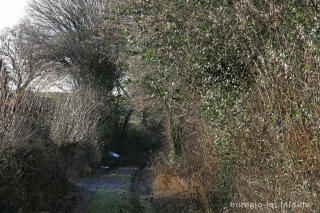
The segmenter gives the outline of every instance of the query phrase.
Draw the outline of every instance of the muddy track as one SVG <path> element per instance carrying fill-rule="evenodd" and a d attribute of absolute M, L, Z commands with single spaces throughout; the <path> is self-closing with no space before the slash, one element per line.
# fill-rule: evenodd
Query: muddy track
<path fill-rule="evenodd" d="M 142 169 L 140 168 L 134 173 L 131 179 L 130 194 L 131 194 L 130 198 L 130 202 L 134 209 L 138 212 L 144 212 L 144 207 L 141 205 L 139 196 L 138 192 L 139 186 L 139 178 L 141 175 L 141 171 Z"/>
<path fill-rule="evenodd" d="M 73 213 L 117 213 L 119 212 L 136 213 L 144 212 L 149 213 L 153 212 L 151 206 L 150 192 L 150 187 L 143 177 L 145 173 L 145 170 L 132 167 L 120 167 L 112 170 L 103 172 L 100 174 L 90 176 L 80 180 L 77 184 L 80 190 L 80 194 L 82 198 L 78 205 L 74 208 Z"/>
<path fill-rule="evenodd" d="M 131 184 L 133 195 L 133 196 L 136 200 L 135 202 L 140 206 L 136 206 L 139 208 L 140 212 L 151 213 L 155 212 L 152 207 L 153 195 L 151 188 L 152 183 L 152 179 L 150 173 L 151 172 L 146 169 L 142 169 L 142 168 L 136 172 Z"/>

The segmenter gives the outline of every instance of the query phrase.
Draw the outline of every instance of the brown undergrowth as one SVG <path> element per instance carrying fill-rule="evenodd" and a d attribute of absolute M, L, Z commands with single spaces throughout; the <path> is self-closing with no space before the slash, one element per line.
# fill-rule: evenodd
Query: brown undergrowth
<path fill-rule="evenodd" d="M 184 137 L 186 143 L 188 147 L 183 147 L 183 152 L 179 158 L 175 158 L 167 152 L 160 153 L 153 161 L 152 169 L 154 174 L 154 178 L 153 187 L 156 199 L 156 210 L 160 212 L 172 212 L 176 211 L 185 212 L 204 212 L 213 205 L 212 200 L 214 194 L 215 184 L 218 182 L 216 176 L 218 169 L 217 159 L 211 154 L 212 148 L 208 142 L 208 136 L 204 130 L 206 123 L 204 120 L 194 118 L 191 122 L 185 124 L 185 128 L 189 128 L 188 130 L 194 134 L 189 134 L 189 137 Z"/>
<path fill-rule="evenodd" d="M 79 92 L 61 95 L 54 98 L 46 98 L 31 91 L 25 91 L 20 94 L 9 92 L 0 94 L 1 105 L 0 124 L 0 212 L 37 212 L 41 211 L 60 212 L 66 212 L 75 199 L 72 195 L 74 179 L 80 175 L 89 174 L 100 162 L 104 144 L 109 142 L 112 135 L 116 114 L 110 115 L 111 109 L 102 105 L 101 99 L 86 90 L 86 94 Z M 97 125 L 93 132 L 88 128 L 88 124 Z M 72 113 L 75 109 L 78 113 Z"/>

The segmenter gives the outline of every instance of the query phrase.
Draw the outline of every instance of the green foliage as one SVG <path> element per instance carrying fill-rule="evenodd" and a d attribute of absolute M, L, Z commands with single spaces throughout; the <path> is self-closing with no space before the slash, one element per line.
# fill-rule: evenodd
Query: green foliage
<path fill-rule="evenodd" d="M 316 139 L 314 134 L 318 124 L 318 113 L 317 109 L 319 93 L 317 86 L 319 66 L 319 14 L 317 6 L 313 1 L 265 0 L 233 1 L 221 0 L 217 1 L 195 0 L 173 1 L 169 0 L 130 2 L 120 5 L 131 9 L 120 10 L 123 17 L 132 17 L 135 23 L 126 28 L 129 51 L 147 64 L 146 69 L 134 74 L 136 81 L 168 115 L 169 124 L 168 133 L 174 153 L 180 153 L 179 158 L 175 158 L 177 165 L 180 158 L 189 159 L 188 150 L 193 149 L 190 135 L 198 131 L 190 132 L 188 126 L 198 115 L 210 122 L 210 129 L 204 130 L 212 134 L 210 153 L 219 159 L 218 181 L 222 190 L 217 189 L 214 193 L 218 194 L 223 191 L 226 198 L 221 200 L 226 203 L 235 189 L 238 196 L 245 200 L 249 199 L 246 195 L 246 188 L 241 185 L 245 183 L 249 188 L 257 182 L 272 185 L 263 196 L 281 200 L 277 194 L 289 199 L 295 193 L 294 185 L 289 184 L 291 175 L 299 184 L 305 180 L 313 186 L 316 180 L 316 160 L 310 156 L 319 156 L 319 149 L 314 146 Z M 296 167 L 309 174 L 314 174 L 307 177 L 293 171 Z M 302 190 L 305 195 L 316 189 L 310 188 Z M 204 147 L 207 139 L 203 139 L 197 146 Z M 220 211 L 213 204 L 210 210 Z M 276 187 L 280 183 L 284 184 L 281 190 Z M 260 195 L 255 194 L 255 198 L 264 200 Z M 191 164 L 184 162 L 183 165 L 192 168 Z M 302 135 L 294 133 L 298 128 Z M 299 143 L 297 138 L 305 142 Z M 303 168 L 299 162 L 305 163 Z M 229 180 L 225 184 L 222 180 Z"/>

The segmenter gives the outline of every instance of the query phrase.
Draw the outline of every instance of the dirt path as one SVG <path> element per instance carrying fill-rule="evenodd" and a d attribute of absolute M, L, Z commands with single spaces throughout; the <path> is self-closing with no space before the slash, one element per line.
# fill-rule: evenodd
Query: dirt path
<path fill-rule="evenodd" d="M 146 172 L 137 168 L 131 167 L 122 167 L 97 175 L 87 177 L 78 182 L 77 186 L 81 189 L 80 191 L 82 199 L 78 206 L 74 209 L 73 213 L 138 213 L 143 212 L 148 213 L 152 213 L 150 194 L 151 194 L 150 187 L 150 183 L 146 177 Z"/>

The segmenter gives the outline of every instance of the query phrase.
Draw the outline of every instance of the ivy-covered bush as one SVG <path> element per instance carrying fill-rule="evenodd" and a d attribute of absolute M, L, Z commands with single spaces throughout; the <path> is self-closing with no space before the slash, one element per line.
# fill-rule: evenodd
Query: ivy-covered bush
<path fill-rule="evenodd" d="M 119 3 L 117 14 L 124 20 L 123 25 L 130 47 L 128 52 L 137 60 L 144 61 L 144 69 L 135 61 L 130 67 L 132 77 L 151 98 L 151 102 L 155 103 L 167 113 L 168 121 L 168 133 L 171 144 L 168 148 L 174 155 L 175 170 L 183 177 L 189 178 L 178 165 L 191 169 L 188 174 L 200 174 L 196 162 L 185 160 L 193 158 L 191 153 L 197 153 L 207 159 L 214 156 L 219 165 L 216 169 L 216 177 L 206 176 L 217 183 L 215 188 L 204 182 L 205 195 L 201 198 L 207 212 L 226 207 L 230 210 L 229 202 L 277 202 L 281 200 L 309 202 L 312 207 L 304 211 L 317 211 L 316 204 L 319 200 L 318 182 L 319 176 L 319 143 L 317 131 L 318 125 L 318 114 L 319 28 L 319 6 L 315 1 L 263 0 L 233 1 L 179 0 L 175 1 L 163 0 L 161 1 L 135 1 Z M 196 121 L 204 118 L 209 124 L 205 130 Z M 191 143 L 203 148 L 195 150 Z M 247 213 L 251 209 L 236 209 Z M 202 134 L 194 134 L 201 131 L 207 132 Z M 206 170 L 211 167 L 203 166 Z M 198 135 L 196 139 L 191 135 Z"/>

